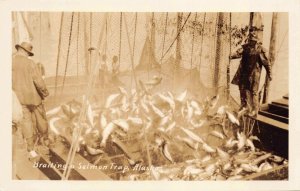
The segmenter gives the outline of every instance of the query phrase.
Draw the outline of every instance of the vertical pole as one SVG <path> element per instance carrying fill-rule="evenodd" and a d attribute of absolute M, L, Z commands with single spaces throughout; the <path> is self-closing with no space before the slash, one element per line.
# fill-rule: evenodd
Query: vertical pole
<path fill-rule="evenodd" d="M 221 44 L 222 38 L 221 40 L 222 28 L 224 16 L 224 13 L 220 13 L 222 12 L 218 13 L 217 27 L 217 31 L 216 50 L 215 63 L 214 80 L 214 84 L 215 94 L 219 93 L 218 92 L 219 80 L 220 67 L 221 57 Z"/>
<path fill-rule="evenodd" d="M 231 59 L 228 60 L 227 71 L 227 90 L 226 94 L 227 96 L 227 100 L 229 103 L 230 93 L 230 63 Z M 233 14 L 229 13 L 229 52 L 231 55 L 231 27 L 232 15 Z"/>
<path fill-rule="evenodd" d="M 18 24 L 18 20 L 16 12 L 12 12 L 12 20 L 14 24 L 13 29 L 13 46 L 15 46 L 15 44 L 19 43 L 19 37 Z"/>
<path fill-rule="evenodd" d="M 88 76 L 90 72 L 89 68 L 90 58 L 88 48 L 89 48 L 88 39 L 87 23 L 87 19 L 85 14 L 84 17 L 84 45 L 85 61 L 85 68 L 86 76 Z"/>
<path fill-rule="evenodd" d="M 277 33 L 278 21 L 278 13 L 275 13 L 274 11 L 272 18 L 271 35 L 270 41 L 269 54 L 269 60 L 271 68 L 272 68 L 275 62 L 276 46 Z M 263 99 L 263 103 L 267 103 L 268 102 L 269 92 L 270 84 L 270 80 L 266 76 L 264 91 Z"/>
<path fill-rule="evenodd" d="M 181 60 L 181 36 L 180 32 L 182 20 L 182 13 L 177 13 L 177 35 L 178 33 L 176 48 L 176 64 L 179 65 Z"/>

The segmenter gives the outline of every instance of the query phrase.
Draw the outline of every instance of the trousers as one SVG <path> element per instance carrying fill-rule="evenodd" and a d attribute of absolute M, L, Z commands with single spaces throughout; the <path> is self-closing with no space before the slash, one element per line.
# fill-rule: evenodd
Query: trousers
<path fill-rule="evenodd" d="M 259 105 L 258 90 L 254 89 L 248 89 L 241 85 L 240 87 L 239 85 L 240 97 L 241 103 L 241 107 L 244 107 L 249 109 L 249 111 L 253 112 L 253 111 L 257 114 L 259 109 Z"/>
<path fill-rule="evenodd" d="M 46 117 L 46 113 L 43 104 L 41 104 L 37 106 L 33 105 L 22 105 L 23 114 L 23 118 L 20 124 L 23 136 L 26 140 L 27 144 L 27 149 L 29 150 L 33 150 L 34 144 L 34 138 L 37 134 L 40 137 L 44 137 L 48 136 L 48 122 Z"/>

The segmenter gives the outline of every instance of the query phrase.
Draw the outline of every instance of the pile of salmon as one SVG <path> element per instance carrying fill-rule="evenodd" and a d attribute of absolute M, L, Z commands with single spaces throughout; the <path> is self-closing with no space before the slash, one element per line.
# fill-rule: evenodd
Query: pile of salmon
<path fill-rule="evenodd" d="M 171 92 L 165 92 L 153 93 L 148 89 L 144 87 L 138 90 L 133 89 L 128 91 L 121 86 L 113 93 L 106 96 L 105 100 L 100 103 L 92 101 L 85 97 L 78 101 L 73 100 L 47 112 L 51 133 L 56 137 L 64 137 L 70 144 L 75 136 L 79 136 L 79 143 L 77 151 L 95 165 L 102 165 L 109 160 L 121 166 L 128 166 L 130 170 L 115 172 L 119 174 L 118 179 L 127 180 L 239 180 L 254 173 L 266 171 L 280 165 L 289 163 L 286 159 L 258 149 L 254 146 L 260 144 L 259 138 L 252 135 L 254 120 L 247 117 L 247 111 L 237 112 L 228 105 L 222 103 L 219 96 L 208 97 L 204 100 L 199 100 L 186 90 L 176 95 Z M 113 161 L 115 155 L 123 156 L 121 160 Z"/>

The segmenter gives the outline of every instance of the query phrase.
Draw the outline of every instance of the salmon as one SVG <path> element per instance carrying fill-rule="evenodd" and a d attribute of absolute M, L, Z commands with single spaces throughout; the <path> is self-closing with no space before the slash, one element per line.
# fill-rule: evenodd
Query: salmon
<path fill-rule="evenodd" d="M 203 139 L 197 135 L 193 132 L 189 130 L 182 127 L 180 127 L 182 130 L 183 131 L 191 138 L 197 142 L 204 143 Z"/>

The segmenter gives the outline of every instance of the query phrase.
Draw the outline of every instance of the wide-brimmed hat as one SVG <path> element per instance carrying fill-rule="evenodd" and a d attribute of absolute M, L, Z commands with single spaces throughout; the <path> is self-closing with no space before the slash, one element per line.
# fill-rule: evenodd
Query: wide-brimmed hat
<path fill-rule="evenodd" d="M 29 56 L 33 56 L 34 54 L 32 51 L 33 47 L 31 43 L 27 42 L 22 42 L 20 45 L 18 44 L 15 45 L 15 47 L 18 51 L 18 48 L 21 48 L 27 52 Z"/>
<path fill-rule="evenodd" d="M 257 35 L 252 33 L 252 35 L 251 33 L 248 37 L 248 41 L 256 41 L 257 43 L 258 39 Z"/>

